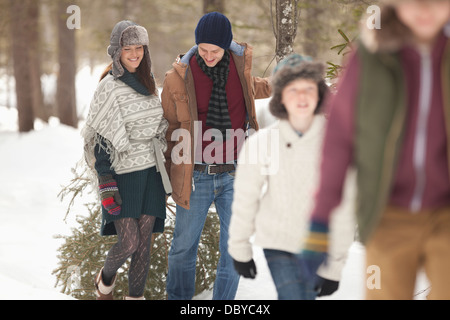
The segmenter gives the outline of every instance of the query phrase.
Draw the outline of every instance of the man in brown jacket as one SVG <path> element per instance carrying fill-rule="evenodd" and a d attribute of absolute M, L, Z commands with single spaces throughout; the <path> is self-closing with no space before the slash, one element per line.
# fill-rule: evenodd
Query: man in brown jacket
<path fill-rule="evenodd" d="M 195 290 L 195 271 L 198 245 L 207 214 L 213 201 L 220 220 L 220 259 L 218 264 L 212 299 L 225 300 L 234 300 L 239 281 L 239 276 L 234 269 L 232 259 L 227 252 L 228 228 L 231 216 L 234 176 L 237 156 L 244 140 L 250 129 L 258 130 L 254 99 L 268 98 L 271 92 L 268 79 L 252 77 L 252 47 L 246 44 L 233 41 L 231 25 L 228 19 L 220 13 L 212 12 L 201 18 L 195 31 L 196 44 L 188 53 L 179 56 L 173 67 L 166 75 L 161 96 L 165 118 L 170 122 L 166 137 L 169 145 L 166 155 L 166 164 L 170 177 L 173 191 L 172 197 L 176 203 L 176 221 L 172 244 L 169 254 L 169 269 L 167 281 L 168 299 L 191 300 Z"/>

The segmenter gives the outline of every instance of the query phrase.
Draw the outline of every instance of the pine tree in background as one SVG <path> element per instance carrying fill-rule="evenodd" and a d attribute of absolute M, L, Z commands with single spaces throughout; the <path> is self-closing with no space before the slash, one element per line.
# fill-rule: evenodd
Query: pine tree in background
<path fill-rule="evenodd" d="M 356 38 L 355 36 L 351 41 L 348 37 L 342 30 L 338 29 L 338 32 L 344 40 L 344 43 L 331 47 L 330 50 L 337 50 L 337 54 L 344 56 L 350 53 L 353 49 L 353 44 Z M 327 67 L 326 78 L 331 81 L 335 81 L 338 79 L 339 75 L 343 69 L 343 65 L 333 63 L 327 60 L 328 69 Z M 332 88 L 334 91 L 335 87 L 335 83 L 333 83 Z"/>
<path fill-rule="evenodd" d="M 94 278 L 103 266 L 108 251 L 117 240 L 116 236 L 101 237 L 99 233 L 101 221 L 101 207 L 99 202 L 85 204 L 88 214 L 87 216 L 78 216 L 76 220 L 78 226 L 72 229 L 72 235 L 56 237 L 65 241 L 58 250 L 58 266 L 53 272 L 57 279 L 55 287 L 61 287 L 61 292 L 72 296 L 77 299 L 84 300 L 95 299 L 94 286 Z M 171 244 L 175 221 L 174 204 L 168 201 L 166 225 L 164 233 L 153 235 L 152 241 L 151 264 L 144 295 L 147 300 L 163 300 L 167 298 L 166 289 L 166 276 L 168 272 L 168 254 Z M 219 237 L 220 223 L 213 207 L 209 213 L 204 228 L 199 246 L 196 273 L 196 294 L 211 289 L 215 279 L 216 268 L 219 258 Z M 76 199 L 81 196 L 90 183 L 84 172 L 80 174 L 76 169 L 72 169 L 75 176 L 68 185 L 63 188 L 59 195 L 62 201 L 66 196 L 72 197 L 66 214 L 66 218 Z M 121 299 L 128 294 L 128 278 L 129 260 L 119 269 L 114 294 L 114 299 Z"/>

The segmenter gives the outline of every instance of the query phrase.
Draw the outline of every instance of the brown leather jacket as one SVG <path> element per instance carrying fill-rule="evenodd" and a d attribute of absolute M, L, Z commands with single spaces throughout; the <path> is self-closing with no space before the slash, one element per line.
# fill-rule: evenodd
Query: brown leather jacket
<path fill-rule="evenodd" d="M 179 56 L 171 69 L 166 74 L 161 95 L 161 99 L 165 117 L 169 123 L 166 137 L 168 144 L 168 149 L 165 154 L 166 160 L 166 169 L 169 174 L 173 190 L 172 197 L 177 204 L 187 209 L 190 207 L 190 199 L 194 161 L 193 147 L 194 143 L 194 122 L 198 120 L 196 97 L 193 76 L 188 62 L 197 49 L 195 45 L 188 53 Z M 254 99 L 270 98 L 271 90 L 268 78 L 252 77 L 252 48 L 249 44 L 233 42 L 230 48 L 243 89 L 249 124 L 255 130 L 259 129 L 256 116 Z M 177 129 L 186 129 L 182 132 L 189 132 L 190 141 L 185 141 L 181 138 L 172 137 L 172 133 Z M 177 144 L 176 153 L 177 161 L 172 161 L 172 150 Z"/>

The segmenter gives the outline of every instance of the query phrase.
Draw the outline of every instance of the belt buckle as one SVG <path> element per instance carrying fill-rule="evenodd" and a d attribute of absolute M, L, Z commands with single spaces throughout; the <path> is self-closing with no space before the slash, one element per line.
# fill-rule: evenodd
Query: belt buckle
<path fill-rule="evenodd" d="M 218 165 L 212 164 L 208 165 L 207 166 L 207 171 L 208 175 L 214 175 L 217 173 L 211 173 L 210 170 L 211 167 L 215 167 Z"/>

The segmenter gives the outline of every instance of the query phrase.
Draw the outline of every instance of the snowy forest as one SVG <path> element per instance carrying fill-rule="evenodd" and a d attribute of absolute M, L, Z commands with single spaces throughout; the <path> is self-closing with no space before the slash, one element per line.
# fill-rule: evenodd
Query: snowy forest
<path fill-rule="evenodd" d="M 18 110 L 20 132 L 27 132 L 34 129 L 34 119 L 40 119 L 46 123 L 53 116 L 65 124 L 76 128 L 86 106 L 81 106 L 76 100 L 75 78 L 78 71 L 87 65 L 93 73 L 95 66 L 110 63 L 106 51 L 111 30 L 115 23 L 124 19 L 132 20 L 145 27 L 149 32 L 153 71 L 159 83 L 163 81 L 165 73 L 179 54 L 187 51 L 194 42 L 194 29 L 199 18 L 206 12 L 217 11 L 225 13 L 232 23 L 235 40 L 250 43 L 254 48 L 253 70 L 256 76 L 267 76 L 279 60 L 288 53 L 296 52 L 338 65 L 343 57 L 329 48 L 345 42 L 340 34 L 339 29 L 351 38 L 355 38 L 360 18 L 375 1 L 351 0 L 338 0 L 334 1 L 292 0 L 198 0 L 194 1 L 174 0 L 101 0 L 97 1 L 77 0 L 0 0 L 0 78 L 2 82 L 0 89 L 0 105 Z M 56 77 L 56 88 L 53 93 L 43 92 L 43 78 Z"/>
<path fill-rule="evenodd" d="M 96 193 L 89 189 L 87 180 L 76 165 L 82 157 L 82 141 L 80 133 L 94 91 L 103 70 L 111 61 L 106 52 L 112 28 L 119 20 L 131 20 L 148 29 L 152 67 L 159 89 L 177 56 L 187 51 L 195 44 L 194 30 L 198 21 L 206 13 L 216 11 L 226 14 L 232 24 L 234 39 L 253 45 L 253 76 L 269 77 L 279 61 L 292 52 L 313 57 L 327 65 L 327 79 L 331 85 L 338 79 L 340 69 L 365 15 L 370 14 L 369 6 L 378 4 L 377 0 L 106 0 L 0 0 L 0 146 L 2 177 L 8 183 L 0 185 L 0 216 L 4 219 L 0 225 L 0 288 L 0 299 L 94 300 L 93 277 L 102 265 L 106 252 L 114 242 L 114 237 L 100 237 L 99 230 L 101 210 Z M 210 215 L 205 225 L 198 256 L 195 300 L 209 300 L 218 257 L 218 215 Z M 167 271 L 167 257 L 174 225 L 174 204 L 169 198 L 167 209 L 168 217 L 164 234 L 154 236 L 151 257 L 152 264 L 145 295 L 146 300 L 166 300 L 165 275 Z M 363 266 L 364 248 L 356 240 L 350 253 L 339 291 L 328 299 L 362 299 L 366 274 Z M 276 299 L 276 291 L 261 251 L 256 251 L 255 261 L 258 266 L 257 280 L 241 279 L 236 300 Z M 266 99 L 257 102 L 256 106 L 261 126 L 270 118 Z M 428 290 L 427 278 L 419 277 L 415 298 L 422 299 Z M 119 296 L 126 290 L 127 263 L 119 272 L 125 276 L 117 283 L 115 293 Z"/>

